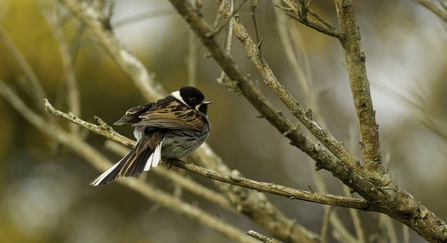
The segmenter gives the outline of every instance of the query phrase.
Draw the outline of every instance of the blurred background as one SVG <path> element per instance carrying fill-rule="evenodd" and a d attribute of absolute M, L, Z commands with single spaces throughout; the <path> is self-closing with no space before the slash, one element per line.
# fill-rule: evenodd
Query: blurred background
<path fill-rule="evenodd" d="M 117 183 L 96 189 L 87 184 L 101 173 L 68 149 L 53 150 L 51 141 L 23 118 L 7 101 L 0 96 L 0 242 L 59 242 L 70 243 L 105 242 L 229 242 L 225 238 L 187 218 L 159 206 Z M 442 219 L 447 220 L 447 180 L 446 141 L 435 128 L 423 124 L 421 114 L 409 100 L 422 105 L 439 116 L 442 125 L 447 113 L 447 24 L 426 9 L 410 1 L 399 0 L 395 1 L 355 1 L 357 14 L 380 134 L 383 157 L 387 159 L 391 173 L 401 187 L 408 191 Z M 212 122 L 212 131 L 208 143 L 230 168 L 237 169 L 246 177 L 257 180 L 276 183 L 304 190 L 315 187 L 312 172 L 312 162 L 264 120 L 256 118 L 257 112 L 243 97 L 230 92 L 216 81 L 221 71 L 213 59 L 207 57 L 207 50 L 199 44 L 197 85 L 214 103 L 209 110 L 208 116 Z M 136 55 L 169 93 L 187 84 L 187 67 L 189 28 L 168 2 L 152 0 L 116 0 L 111 21 L 115 33 Z M 337 40 L 323 35 L 290 20 L 289 27 L 301 35 L 302 43 L 300 53 L 307 57 L 310 69 L 308 75 L 313 81 L 322 115 L 331 133 L 350 148 L 355 155 L 360 158 L 356 123 L 342 49 Z M 0 0 L 0 26 L 22 52 L 44 87 L 49 99 L 53 103 L 62 87 L 63 69 L 58 44 L 45 16 L 54 12 L 55 1 L 34 0 Z M 133 84 L 95 42 L 87 30 L 79 41 L 75 67 L 81 98 L 81 118 L 94 123 L 93 117 L 98 116 L 111 125 L 129 108 L 147 102 Z M 263 54 L 279 80 L 305 106 L 305 100 L 284 54 L 275 23 L 274 7 L 270 1 L 261 1 L 256 13 L 261 36 Z M 321 205 L 267 195 L 283 213 L 314 232 L 320 232 L 324 211 Z M 4 42 L 0 40 L 0 79 L 15 89 L 33 109 L 36 105 L 17 84 L 24 73 Z M 182 199 L 206 210 L 245 231 L 252 229 L 262 231 L 247 219 L 184 192 Z M 235 38 L 232 54 L 239 66 L 257 80 L 267 97 L 293 121 L 292 117 L 262 82 L 261 78 Z M 335 7 L 333 1 L 313 1 L 312 8 L 337 28 Z M 104 138 L 94 134 L 88 134 L 86 140 L 116 162 L 120 157 L 104 149 Z M 340 183 L 327 172 L 322 172 L 331 193 L 342 194 Z M 370 240 L 374 240 L 376 214 L 361 212 L 371 236 Z M 69 17 L 65 23 L 66 36 L 71 42 L 80 23 Z M 212 24 L 217 11 L 216 3 L 204 1 L 204 16 Z M 168 191 L 173 191 L 174 185 L 148 172 L 148 180 Z M 253 28 L 248 4 L 239 11 L 246 28 Z M 133 139 L 131 127 L 114 127 L 119 132 Z M 346 209 L 336 209 L 352 230 Z M 422 238 L 410 231 L 411 242 L 425 242 Z M 394 222 L 400 238 L 403 225 Z M 131 18 L 148 13 L 144 19 L 136 20 Z M 207 180 L 196 178 L 203 184 L 213 186 Z M 64 112 L 68 107 L 59 107 Z M 254 29 L 248 30 L 254 36 Z"/>

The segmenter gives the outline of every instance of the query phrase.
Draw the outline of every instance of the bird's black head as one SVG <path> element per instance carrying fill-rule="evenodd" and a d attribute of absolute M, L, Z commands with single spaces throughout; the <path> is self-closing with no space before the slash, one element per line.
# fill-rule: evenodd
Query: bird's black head
<path fill-rule="evenodd" d="M 184 103 L 192 108 L 194 108 L 200 111 L 205 114 L 207 113 L 207 106 L 213 102 L 205 97 L 201 91 L 194 87 L 188 86 L 186 86 L 181 88 L 178 92 L 178 94 L 183 102 Z M 174 97 L 176 96 L 175 94 Z"/>

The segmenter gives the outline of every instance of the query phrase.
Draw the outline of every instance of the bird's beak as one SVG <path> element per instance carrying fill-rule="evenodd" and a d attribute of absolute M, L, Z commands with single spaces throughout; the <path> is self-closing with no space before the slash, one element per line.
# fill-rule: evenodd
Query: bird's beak
<path fill-rule="evenodd" d="M 211 104 L 214 102 L 212 100 L 205 98 L 202 102 L 201 104 Z"/>

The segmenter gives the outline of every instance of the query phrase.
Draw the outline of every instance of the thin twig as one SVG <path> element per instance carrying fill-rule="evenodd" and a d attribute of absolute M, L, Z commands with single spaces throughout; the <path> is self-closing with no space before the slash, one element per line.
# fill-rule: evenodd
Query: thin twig
<path fill-rule="evenodd" d="M 408 227 L 404 225 L 402 225 L 402 227 L 403 241 L 401 242 L 406 243 L 410 243 L 410 238 L 409 227 Z"/>
<path fill-rule="evenodd" d="M 337 212 L 333 211 L 333 207 L 324 204 L 325 215 L 325 219 L 328 217 L 330 223 L 333 228 L 333 234 L 336 234 L 343 239 L 341 242 L 348 243 L 357 243 L 357 241 L 350 231 L 346 228 L 344 220 L 340 219 Z M 328 193 L 328 189 L 320 171 L 315 170 L 313 174 L 313 178 L 318 191 L 324 193 Z M 324 227 L 326 222 L 323 222 L 322 231 L 327 230 L 328 227 Z M 315 167 L 315 165 L 313 162 L 312 166 Z M 354 210 L 353 208 L 349 210 Z M 324 235 L 322 235 L 323 240 Z"/>
<path fill-rule="evenodd" d="M 28 89 L 32 90 L 31 97 L 43 112 L 43 107 L 41 104 L 41 100 L 47 96 L 44 90 L 40 84 L 38 79 L 36 75 L 30 65 L 21 52 L 14 43 L 9 37 L 4 30 L 0 26 L 0 39 L 2 39 L 13 55 L 26 77 L 26 81 L 29 83 L 29 87 L 24 85 L 24 89 Z"/>
<path fill-rule="evenodd" d="M 447 143 L 447 129 L 444 125 L 447 121 L 447 117 L 441 110 L 440 104 L 430 95 L 425 91 L 423 86 L 419 83 L 418 87 L 411 91 L 410 97 L 404 96 L 401 92 L 393 90 L 389 88 L 384 91 L 389 93 L 394 97 L 395 97 L 413 113 L 415 118 L 428 129 L 441 138 Z"/>
<path fill-rule="evenodd" d="M 274 11 L 276 19 L 276 25 L 279 34 L 279 38 L 284 49 L 284 53 L 296 79 L 303 92 L 308 107 L 312 108 L 314 118 L 324 127 L 328 127 L 325 122 L 318 101 L 318 95 L 314 90 L 309 61 L 308 62 L 308 57 L 299 29 L 295 28 L 290 28 L 288 19 L 279 8 L 275 8 Z M 281 0 L 276 0 L 275 3 L 279 4 Z"/>
<path fill-rule="evenodd" d="M 427 9 L 432 12 L 439 17 L 445 22 L 447 23 L 447 10 L 446 8 L 447 4 L 445 3 L 441 5 L 446 9 L 444 9 L 438 8 L 432 1 L 426 0 L 414 0 L 418 3 Z M 439 2 L 443 3 L 442 1 Z"/>
<path fill-rule="evenodd" d="M 72 54 L 71 49 L 66 39 L 61 26 L 58 13 L 54 13 L 53 16 L 46 16 L 47 20 L 51 27 L 54 35 L 59 45 L 61 52 L 61 57 L 62 61 L 65 71 L 64 84 L 67 95 L 66 96 L 66 100 L 69 110 L 76 116 L 80 116 L 81 114 L 80 94 L 79 93 L 78 84 L 74 69 L 73 58 Z M 80 127 L 74 124 L 70 124 L 70 129 L 72 134 L 77 135 Z"/>
<path fill-rule="evenodd" d="M 243 0 L 240 4 L 234 11 L 230 13 L 228 18 L 221 24 L 216 28 L 214 28 L 214 31 L 209 33 L 213 33 L 214 35 L 218 35 L 221 31 L 230 21 L 239 11 L 247 1 L 248 0 Z"/>
<path fill-rule="evenodd" d="M 51 105 L 47 99 L 44 99 L 45 110 L 51 114 L 62 118 L 73 123 L 83 127 L 87 129 L 114 141 L 126 145 L 124 146 L 133 147 L 135 144 L 135 142 L 123 136 L 118 133 L 110 126 L 97 117 L 94 118 L 101 124 L 99 125 L 93 124 L 80 119 L 71 113 L 65 113 L 60 111 L 56 109 Z"/>
<path fill-rule="evenodd" d="M 255 231 L 251 230 L 250 230 L 246 233 L 249 235 L 256 239 L 257 239 L 262 242 L 265 243 L 279 243 L 279 242 L 271 238 L 269 238 Z"/>
<path fill-rule="evenodd" d="M 321 230 L 321 234 L 320 232 L 321 238 L 321 242 L 323 243 L 327 242 L 328 238 L 329 225 L 330 221 L 331 215 L 334 209 L 332 206 L 329 206 L 327 210 L 325 210 L 325 214 L 324 215 Z"/>
<path fill-rule="evenodd" d="M 357 210 L 349 209 L 349 211 L 352 221 L 353 227 L 354 225 L 356 239 L 355 242 L 360 243 L 367 243 L 368 241 L 367 236 L 363 222 L 361 219 L 360 214 Z M 357 129 L 353 126 L 350 126 L 349 131 L 349 137 L 348 141 L 347 146 L 350 151 L 355 151 L 355 149 L 357 145 L 357 139 L 355 135 L 355 130 Z M 344 196 L 348 197 L 352 197 L 352 192 L 350 188 L 343 184 L 341 185 L 344 193 Z"/>
<path fill-rule="evenodd" d="M 229 24 L 227 28 L 227 32 L 225 34 L 226 36 L 224 40 L 224 48 L 226 55 L 230 55 L 231 50 L 232 46 L 233 32 L 233 25 L 234 17 L 231 17 Z M 220 76 L 217 80 L 218 82 L 228 88 L 232 91 L 236 93 L 240 92 L 237 87 L 237 84 L 233 81 L 229 80 L 228 76 L 226 75 L 224 71 L 222 71 Z M 228 3 L 227 9 L 231 14 L 234 10 L 234 4 L 235 0 L 223 0 L 221 4 L 221 5 L 223 9 L 224 3 Z"/>
<path fill-rule="evenodd" d="M 350 209 L 349 210 L 349 211 L 352 221 L 355 230 L 356 236 L 355 242 L 360 243 L 364 243 L 368 242 L 367 237 L 363 223 L 360 217 L 360 213 L 358 210 Z M 346 197 L 350 197 L 352 193 L 351 194 L 351 189 L 345 185 L 342 185 L 343 192 Z"/>
<path fill-rule="evenodd" d="M 324 34 L 338 38 L 341 38 L 343 35 L 343 33 L 339 31 L 315 12 L 309 8 L 308 8 L 307 4 L 301 4 L 299 11 L 295 1 L 283 1 L 287 6 L 286 8 L 278 3 L 275 4 L 275 7 L 281 9 L 286 12 L 288 16 L 296 20 L 302 24 L 314 29 Z M 307 18 L 307 13 L 309 13 L 324 25 Z"/>
<path fill-rule="evenodd" d="M 262 40 L 260 37 L 259 29 L 258 26 L 256 18 L 256 14 L 255 12 L 259 2 L 259 0 L 250 0 L 251 14 L 252 20 L 254 25 L 254 29 L 255 29 L 257 43 L 260 55 L 262 55 L 262 47 L 261 49 Z"/>
<path fill-rule="evenodd" d="M 150 11 L 134 15 L 131 16 L 121 20 L 115 22 L 111 24 L 114 29 L 115 29 L 126 26 L 128 24 L 134 23 L 148 19 L 152 18 L 161 17 L 167 16 L 175 14 L 175 10 L 174 12 L 171 8 L 162 8 L 164 9 L 150 10 Z"/>
<path fill-rule="evenodd" d="M 299 17 L 291 13 L 286 13 L 288 16 L 309 27 L 316 30 L 317 31 L 330 36 L 338 38 L 342 38 L 344 36 L 342 32 L 338 31 L 335 29 L 328 28 L 324 27 L 318 23 L 310 19 L 309 19 L 306 21 L 305 21 Z"/>
<path fill-rule="evenodd" d="M 197 38 L 191 29 L 189 32 L 188 44 L 189 42 L 187 63 L 188 82 L 188 86 L 196 86 L 197 84 L 197 62 L 198 42 Z"/>
<path fill-rule="evenodd" d="M 104 49 L 130 79 L 133 81 L 135 85 L 147 100 L 155 100 L 163 97 L 166 93 L 161 86 L 147 70 L 143 65 L 128 48 L 123 45 L 105 23 L 106 19 L 94 6 L 86 2 L 82 2 L 82 4 L 76 0 L 60 0 L 73 14 L 77 18 L 88 26 L 99 42 Z"/>
<path fill-rule="evenodd" d="M 311 9 L 309 7 L 308 11 L 309 13 L 321 22 L 327 27 L 330 29 L 337 31 L 335 27 L 333 26 L 328 22 L 324 19 Z"/>
<path fill-rule="evenodd" d="M 209 178 L 234 185 L 282 196 L 292 199 L 296 199 L 301 200 L 336 206 L 354 208 L 367 211 L 371 210 L 366 200 L 362 199 L 341 197 L 329 194 L 324 194 L 299 190 L 295 189 L 272 183 L 260 182 L 238 176 L 231 175 L 227 175 L 203 168 L 192 163 L 179 160 L 171 160 L 168 162 L 178 167 L 182 168 L 200 175 Z"/>
<path fill-rule="evenodd" d="M 220 2 L 216 17 L 214 21 L 213 28 L 214 29 L 216 29 L 219 23 L 221 18 L 222 18 L 224 12 L 224 8 L 226 5 L 226 0 L 221 0 L 221 2 Z M 233 8 L 232 10 L 229 12 L 233 12 Z"/>

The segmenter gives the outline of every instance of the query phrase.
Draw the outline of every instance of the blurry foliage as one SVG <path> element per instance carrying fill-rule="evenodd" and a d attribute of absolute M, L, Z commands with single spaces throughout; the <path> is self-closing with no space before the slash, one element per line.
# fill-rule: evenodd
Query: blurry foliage
<path fill-rule="evenodd" d="M 146 201 L 139 195 L 116 184 L 100 188 L 89 187 L 88 183 L 99 173 L 74 154 L 62 149 L 62 153 L 56 154 L 50 148 L 51 142 L 31 126 L 1 98 L 0 151 L 0 242 L 193 242 L 227 242 L 221 236 L 177 214 Z M 245 100 L 227 91 L 215 81 L 221 72 L 213 60 L 204 58 L 206 52 L 202 46 L 199 50 L 198 85 L 206 95 L 215 101 L 208 112 L 213 125 L 209 143 L 228 164 L 250 178 L 282 184 L 301 189 L 313 184 L 308 159 L 295 149 L 263 119 L 254 118 L 257 114 Z M 446 142 L 437 138 L 404 112 L 403 116 L 379 119 L 383 153 L 392 152 L 392 173 L 403 188 L 407 189 L 442 218 L 447 218 L 445 203 L 447 180 L 440 172 L 431 180 L 419 181 L 440 169 L 445 171 L 447 167 L 446 156 L 437 152 L 446 146 Z M 30 64 L 51 99 L 55 99 L 62 86 L 63 71 L 59 47 L 44 16 L 51 13 L 54 1 L 2 0 L 0 4 L 0 25 L 15 43 Z M 91 122 L 95 114 L 111 124 L 121 117 L 128 108 L 146 102 L 121 71 L 90 38 L 88 30 L 82 35 L 76 59 L 76 73 L 82 101 L 82 118 Z M 296 23 L 292 23 L 290 28 L 297 28 L 303 39 L 304 52 L 308 54 L 316 87 L 320 89 L 322 111 L 333 134 L 346 142 L 350 140 L 350 127 L 355 123 L 342 56 L 336 41 Z M 383 60 L 373 52 L 385 46 L 392 49 L 399 45 L 400 39 L 414 38 L 415 32 L 438 21 L 434 16 L 430 23 L 430 13 L 421 12 L 408 1 L 384 2 L 358 1 L 359 21 L 368 64 L 376 64 Z M 163 37 L 163 42 L 155 49 L 130 47 L 170 92 L 186 84 L 187 27 L 178 16 L 158 18 L 150 24 L 167 23 L 166 32 L 149 34 Z M 275 28 L 270 26 L 274 19 L 271 2 L 262 1 L 259 9 L 260 29 L 263 40 L 263 54 L 271 62 L 272 68 L 286 87 L 297 87 L 287 63 L 283 60 L 283 50 L 278 41 Z M 314 231 L 320 231 L 322 206 L 268 195 L 282 211 Z M 18 80 L 23 74 L 8 48 L 0 40 L 0 78 L 22 93 Z M 441 111 L 446 112 L 446 69 L 432 69 L 432 80 L 409 80 L 422 82 L 441 105 Z M 259 228 L 250 222 L 202 201 L 197 201 L 200 207 L 207 208 L 244 230 Z M 425 56 L 426 60 L 436 60 L 436 64 L 426 63 L 427 67 L 433 65 L 438 67 L 447 66 L 445 29 L 439 29 L 445 49 L 428 51 L 445 56 Z M 257 75 L 240 46 L 234 45 L 232 54 L 245 71 Z M 328 20 L 336 19 L 332 1 L 315 2 L 315 10 Z M 172 190 L 172 185 L 148 173 L 149 180 L 164 185 L 165 190 Z M 378 114 L 388 106 L 381 103 L 382 96 L 373 97 Z M 90 134 L 87 139 L 102 149 L 103 138 Z M 70 22 L 65 30 L 70 41 L 74 36 L 76 24 Z M 213 16 L 216 10 L 214 3 L 205 5 L 205 15 Z M 120 126 L 117 131 L 132 138 L 132 128 Z M 384 84 L 373 80 L 382 76 L 370 71 L 373 88 Z M 250 20 L 249 11 L 242 9 L 241 16 L 247 24 Z M 116 32 L 126 40 L 126 26 L 121 26 Z M 143 45 L 156 46 L 151 38 L 139 40 Z M 149 9 L 154 6 L 140 1 L 128 1 Z M 331 192 L 339 191 L 339 183 L 328 183 Z M 290 90 L 301 103 L 300 90 Z M 268 97 L 273 98 L 269 90 L 260 84 Z M 401 57 L 387 56 L 396 63 Z M 429 167 L 424 174 L 419 173 L 421 167 Z M 198 200 L 186 194 L 187 201 Z M 117 1 L 117 8 L 127 3 Z M 118 159 L 116 155 L 109 155 L 113 160 Z M 203 183 L 210 185 L 207 180 L 199 179 Z M 283 107 L 277 100 L 276 107 Z M 408 72 L 403 68 L 397 72 Z"/>

